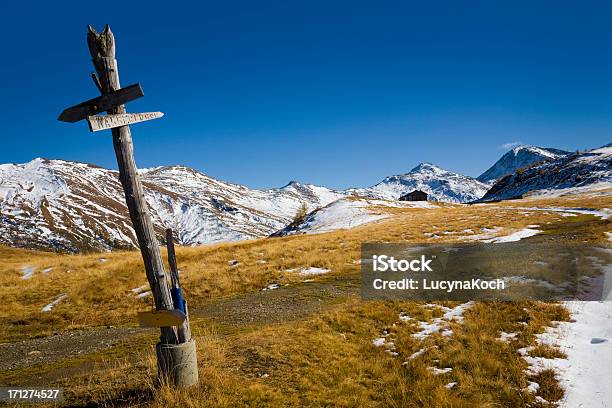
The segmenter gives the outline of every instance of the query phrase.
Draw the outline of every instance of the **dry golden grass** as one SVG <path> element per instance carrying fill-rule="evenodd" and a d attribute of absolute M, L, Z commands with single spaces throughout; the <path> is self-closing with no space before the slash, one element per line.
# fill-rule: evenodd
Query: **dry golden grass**
<path fill-rule="evenodd" d="M 454 206 L 446 205 L 432 210 L 392 209 L 396 213 L 394 219 L 349 230 L 316 235 L 307 235 L 196 247 L 177 248 L 179 266 L 184 274 L 182 280 L 190 302 L 195 305 L 208 299 L 264 288 L 269 282 L 290 283 L 301 279 L 295 274 L 285 271 L 308 266 L 328 268 L 339 274 L 356 272 L 361 242 L 436 242 L 457 240 L 467 225 L 473 230 L 503 226 L 508 232 L 528 224 L 550 222 L 561 217 L 532 211 L 528 218 L 519 211 L 497 206 Z M 4 302 L 0 306 L 0 342 L 27 334 L 36 335 L 47 334 L 52 331 L 79 327 L 130 323 L 134 321 L 135 309 L 147 309 L 150 305 L 150 299 L 142 301 L 131 295 L 131 289 L 145 285 L 146 281 L 139 251 L 130 251 L 81 255 L 64 255 L 6 248 L 0 248 L 1 265 L 0 282 Z M 40 309 L 62 293 L 66 293 L 68 298 L 55 307 L 54 313 L 41 313 Z M 21 269 L 24 265 L 37 269 L 32 279 L 21 279 Z M 428 238 L 427 232 L 436 233 L 440 238 Z M 228 263 L 235 259 L 240 263 L 233 267 Z M 52 268 L 50 273 L 42 273 L 46 268 Z"/>
<path fill-rule="evenodd" d="M 280 324 L 260 324 L 241 331 L 193 323 L 198 344 L 201 385 L 181 392 L 151 382 L 156 374 L 150 344 L 140 353 L 126 352 L 126 357 L 101 362 L 97 359 L 95 373 L 57 381 L 66 386 L 69 398 L 77 405 L 174 407 L 249 406 L 521 406 L 534 402 L 534 395 L 527 392 L 526 363 L 516 351 L 520 347 L 535 346 L 535 336 L 554 320 L 568 320 L 567 311 L 558 305 L 533 302 L 509 303 L 497 302 L 478 303 L 467 312 L 464 324 L 451 323 L 453 337 L 434 335 L 420 342 L 411 335 L 418 330 L 414 322 L 397 324 L 400 310 L 424 322 L 440 315 L 440 310 L 425 308 L 415 302 L 364 302 L 349 296 L 322 313 Z M 497 226 L 501 236 L 535 223 L 547 233 L 564 237 L 570 233 L 588 242 L 605 242 L 610 223 L 591 216 L 564 217 L 554 212 L 525 210 L 521 207 L 565 206 L 599 208 L 612 207 L 608 198 L 527 200 L 471 206 L 445 205 L 432 209 L 392 209 L 393 218 L 351 230 L 176 249 L 187 299 L 193 307 L 238 294 L 258 291 L 271 282 L 298 286 L 304 278 L 289 270 L 312 266 L 332 269 L 332 274 L 314 279 L 331 280 L 339 276 L 358 276 L 359 251 L 361 242 L 452 242 Z M 135 324 L 135 311 L 149 309 L 151 300 L 136 300 L 130 290 L 146 283 L 139 252 L 129 251 L 82 255 L 63 255 L 0 247 L 0 295 L 0 342 L 46 335 L 52 332 L 104 325 Z M 539 395 L 551 401 L 563 396 L 553 375 L 541 373 Z M 399 356 L 395 358 L 371 343 L 385 329 L 393 331 Z M 63 292 L 69 296 L 49 314 L 39 310 Z M 520 333 L 508 344 L 497 340 L 500 331 Z M 532 355 L 558 356 L 553 349 L 535 347 Z M 37 268 L 32 279 L 21 279 L 23 265 Z M 427 367 L 453 367 L 453 372 L 436 376 Z M 425 347 L 427 352 L 403 365 L 409 355 Z M 457 386 L 450 390 L 443 385 L 457 381 Z M 41 270 L 51 267 L 49 274 Z"/>
<path fill-rule="evenodd" d="M 535 302 L 518 304 L 506 302 L 477 304 L 465 314 L 465 324 L 452 324 L 453 337 L 433 335 L 422 342 L 411 336 L 418 330 L 415 323 L 397 323 L 400 310 L 418 319 L 426 320 L 441 313 L 414 303 L 390 302 L 362 302 L 354 300 L 301 322 L 261 327 L 255 330 L 225 336 L 208 330 L 197 336 L 201 384 L 188 390 L 178 391 L 155 383 L 155 363 L 150 350 L 145 351 L 134 361 L 123 360 L 101 363 L 94 373 L 61 382 L 69 389 L 69 397 L 76 405 L 171 407 L 294 406 L 394 407 L 427 406 L 436 407 L 523 406 L 534 401 L 534 396 L 526 391 L 525 363 L 515 350 L 551 321 L 562 318 L 566 312 L 559 306 Z M 399 356 L 393 357 L 381 348 L 372 345 L 372 339 L 378 337 L 383 329 L 393 329 Z M 552 398 L 559 385 L 542 373 L 541 394 Z M 519 331 L 519 339 L 512 345 L 495 340 L 501 329 Z M 428 367 L 453 367 L 450 373 L 435 376 Z M 408 360 L 408 356 L 426 346 L 428 351 L 416 359 Z M 525 307 L 532 318 L 527 326 L 520 324 L 525 314 Z M 450 382 L 458 383 L 451 391 L 444 386 Z"/>

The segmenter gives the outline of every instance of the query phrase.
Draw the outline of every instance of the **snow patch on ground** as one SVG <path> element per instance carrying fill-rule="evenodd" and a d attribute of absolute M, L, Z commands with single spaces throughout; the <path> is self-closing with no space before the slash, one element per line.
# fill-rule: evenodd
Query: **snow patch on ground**
<path fill-rule="evenodd" d="M 29 266 L 23 266 L 21 269 L 22 276 L 21 278 L 25 280 L 26 279 L 30 279 L 33 275 L 36 269 L 35 267 Z"/>
<path fill-rule="evenodd" d="M 140 299 L 145 298 L 152 295 L 152 292 L 150 291 L 146 291 L 141 293 L 137 295 L 136 294 L 136 298 Z"/>
<path fill-rule="evenodd" d="M 130 290 L 135 297 L 135 298 L 140 299 L 145 298 L 152 295 L 152 293 L 149 289 L 149 284 L 145 284 L 141 286 Z"/>
<path fill-rule="evenodd" d="M 467 236 L 461 236 L 457 238 L 461 240 L 472 241 L 481 241 L 495 237 L 502 229 L 501 227 L 494 227 L 492 228 L 482 228 L 481 231 L 483 231 L 479 234 Z"/>
<path fill-rule="evenodd" d="M 413 337 L 417 339 L 422 340 L 426 338 L 435 333 L 439 333 L 442 328 L 443 320 L 439 318 L 435 318 L 431 323 L 421 321 L 419 323 L 419 327 L 421 331 L 413 334 Z M 446 336 L 452 334 L 452 331 L 446 329 L 442 330 L 442 335 Z"/>
<path fill-rule="evenodd" d="M 488 243 L 498 243 L 515 242 L 520 240 L 526 238 L 536 235 L 541 232 L 541 230 L 526 228 L 515 232 L 509 235 L 483 240 L 483 242 Z"/>
<path fill-rule="evenodd" d="M 313 267 L 308 267 L 310 268 L 303 268 L 299 271 L 299 275 L 306 276 L 313 276 L 326 274 L 332 271 L 330 269 Z"/>
<path fill-rule="evenodd" d="M 500 337 L 496 339 L 499 341 L 505 342 L 509 342 L 515 339 L 518 334 L 517 332 L 508 333 L 503 331 L 500 332 Z"/>
<path fill-rule="evenodd" d="M 422 340 L 435 333 L 439 332 L 444 336 L 449 336 L 454 333 L 447 326 L 448 322 L 453 321 L 461 323 L 464 319 L 463 314 L 475 303 L 471 301 L 459 305 L 452 309 L 434 305 L 427 304 L 425 307 L 440 307 L 447 310 L 445 314 L 440 318 L 435 318 L 430 322 L 424 322 L 422 321 L 418 322 L 421 331 L 417 332 L 412 335 L 414 338 Z"/>
<path fill-rule="evenodd" d="M 537 211 L 541 211 L 560 212 L 563 216 L 584 215 L 592 215 L 600 218 L 606 221 L 612 214 L 612 210 L 608 208 L 604 208 L 600 210 L 588 208 L 577 208 L 555 207 L 515 207 L 516 209 L 520 209 Z"/>
<path fill-rule="evenodd" d="M 263 291 L 274 290 L 279 288 L 279 284 L 275 283 L 271 283 L 273 284 L 270 284 L 261 290 Z"/>
<path fill-rule="evenodd" d="M 381 347 L 385 344 L 386 340 L 384 337 L 380 337 L 373 340 L 372 339 L 372 344 L 377 347 Z"/>
<path fill-rule="evenodd" d="M 60 295 L 56 297 L 53 301 L 45 306 L 41 309 L 41 312 L 49 312 L 60 302 L 66 298 L 67 298 L 67 294 L 60 294 Z"/>
<path fill-rule="evenodd" d="M 472 306 L 474 302 L 469 302 L 461 304 L 454 308 L 449 308 L 444 306 L 433 304 L 427 304 L 422 307 L 435 308 L 445 311 L 444 315 L 440 318 L 436 318 L 429 322 L 425 322 L 421 321 L 417 322 L 421 330 L 420 332 L 412 334 L 413 337 L 422 340 L 434 333 L 440 332 L 442 336 L 450 336 L 454 333 L 447 327 L 450 321 L 462 322 L 464 312 Z M 384 346 L 387 353 L 395 357 L 401 354 L 396 351 L 395 342 L 396 333 L 390 329 L 384 329 L 380 337 L 371 340 L 373 345 L 379 347 Z M 408 359 L 401 364 L 406 366 L 409 362 L 426 352 L 427 348 L 422 348 L 408 357 Z M 393 323 L 393 327 L 402 322 L 406 322 L 414 320 L 404 312 L 400 312 L 398 322 Z"/>
<path fill-rule="evenodd" d="M 435 375 L 438 375 L 445 374 L 452 371 L 452 368 L 448 367 L 444 368 L 430 367 L 427 368 Z"/>
<path fill-rule="evenodd" d="M 145 291 L 149 288 L 149 285 L 147 284 L 145 284 L 139 287 L 134 288 L 130 290 L 132 293 L 136 295 L 141 293 Z"/>
<path fill-rule="evenodd" d="M 408 360 L 412 360 L 420 356 L 425 353 L 426 349 L 424 348 L 422 348 L 408 357 Z"/>
<path fill-rule="evenodd" d="M 528 385 L 526 389 L 528 392 L 536 394 L 540 387 L 540 386 L 538 383 L 530 381 L 528 381 Z"/>
<path fill-rule="evenodd" d="M 409 321 L 414 319 L 408 315 L 404 312 L 400 312 L 399 317 L 400 321 L 404 322 Z"/>
<path fill-rule="evenodd" d="M 525 356 L 526 361 L 530 364 L 530 371 L 535 372 L 549 368 L 553 369 L 558 372 L 561 385 L 565 391 L 565 395 L 560 405 L 564 407 L 604 407 L 609 406 L 612 399 L 612 389 L 609 385 L 612 362 L 612 301 L 597 302 L 593 301 L 580 302 L 576 301 L 564 303 L 571 313 L 573 321 L 569 322 L 558 322 L 556 327 L 548 328 L 545 333 L 537 335 L 539 343 L 551 346 L 558 346 L 561 351 L 567 355 L 567 359 L 547 359 Z"/>

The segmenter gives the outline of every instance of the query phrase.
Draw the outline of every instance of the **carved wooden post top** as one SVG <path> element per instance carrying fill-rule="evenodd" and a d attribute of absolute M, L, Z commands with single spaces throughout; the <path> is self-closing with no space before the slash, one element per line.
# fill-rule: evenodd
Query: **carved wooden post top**
<path fill-rule="evenodd" d="M 115 58 L 115 41 L 114 36 L 108 24 L 107 24 L 102 32 L 98 33 L 91 25 L 88 25 L 87 41 L 89 50 L 93 60 L 100 58 Z"/>

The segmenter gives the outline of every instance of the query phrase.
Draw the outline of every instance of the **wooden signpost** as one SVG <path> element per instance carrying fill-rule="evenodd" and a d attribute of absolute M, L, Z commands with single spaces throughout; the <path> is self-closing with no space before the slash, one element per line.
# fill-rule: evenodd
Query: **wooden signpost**
<path fill-rule="evenodd" d="M 97 75 L 92 75 L 95 83 L 102 95 L 64 110 L 58 119 L 62 121 L 73 122 L 88 119 L 91 131 L 111 129 L 114 148 L 119 170 L 119 178 L 123 187 L 130 217 L 137 237 L 148 281 L 153 295 L 156 312 L 142 317 L 151 325 L 161 328 L 160 340 L 156 347 L 159 376 L 178 387 L 185 387 L 198 383 L 198 376 L 195 341 L 189 336 L 179 335 L 189 323 L 185 303 L 175 304 L 165 270 L 158 242 L 155 233 L 134 158 L 133 145 L 129 124 L 162 117 L 161 111 L 141 114 L 127 114 L 124 104 L 145 95 L 139 83 L 125 88 L 120 87 L 117 61 L 115 57 L 115 38 L 108 24 L 101 33 L 97 33 L 91 26 L 88 27 L 87 42 Z M 93 116 L 106 111 L 107 116 Z"/>

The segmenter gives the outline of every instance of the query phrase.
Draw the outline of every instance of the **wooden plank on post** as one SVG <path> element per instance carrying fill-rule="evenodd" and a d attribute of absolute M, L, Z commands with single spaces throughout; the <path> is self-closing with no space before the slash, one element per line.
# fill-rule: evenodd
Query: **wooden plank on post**
<path fill-rule="evenodd" d="M 74 106 L 65 109 L 57 119 L 61 121 L 73 123 L 99 113 L 107 111 L 144 96 L 143 91 L 139 83 L 130 86 L 105 93 L 101 97 L 94 98 Z"/>
<path fill-rule="evenodd" d="M 141 327 L 158 327 L 181 326 L 186 319 L 186 315 L 180 310 L 174 309 L 172 310 L 159 310 L 144 312 L 138 312 L 138 319 Z"/>
<path fill-rule="evenodd" d="M 94 132 L 118 127 L 151 120 L 163 117 L 165 115 L 161 112 L 147 112 L 145 113 L 137 113 L 115 114 L 100 115 L 88 116 L 87 119 L 91 133 Z"/>

